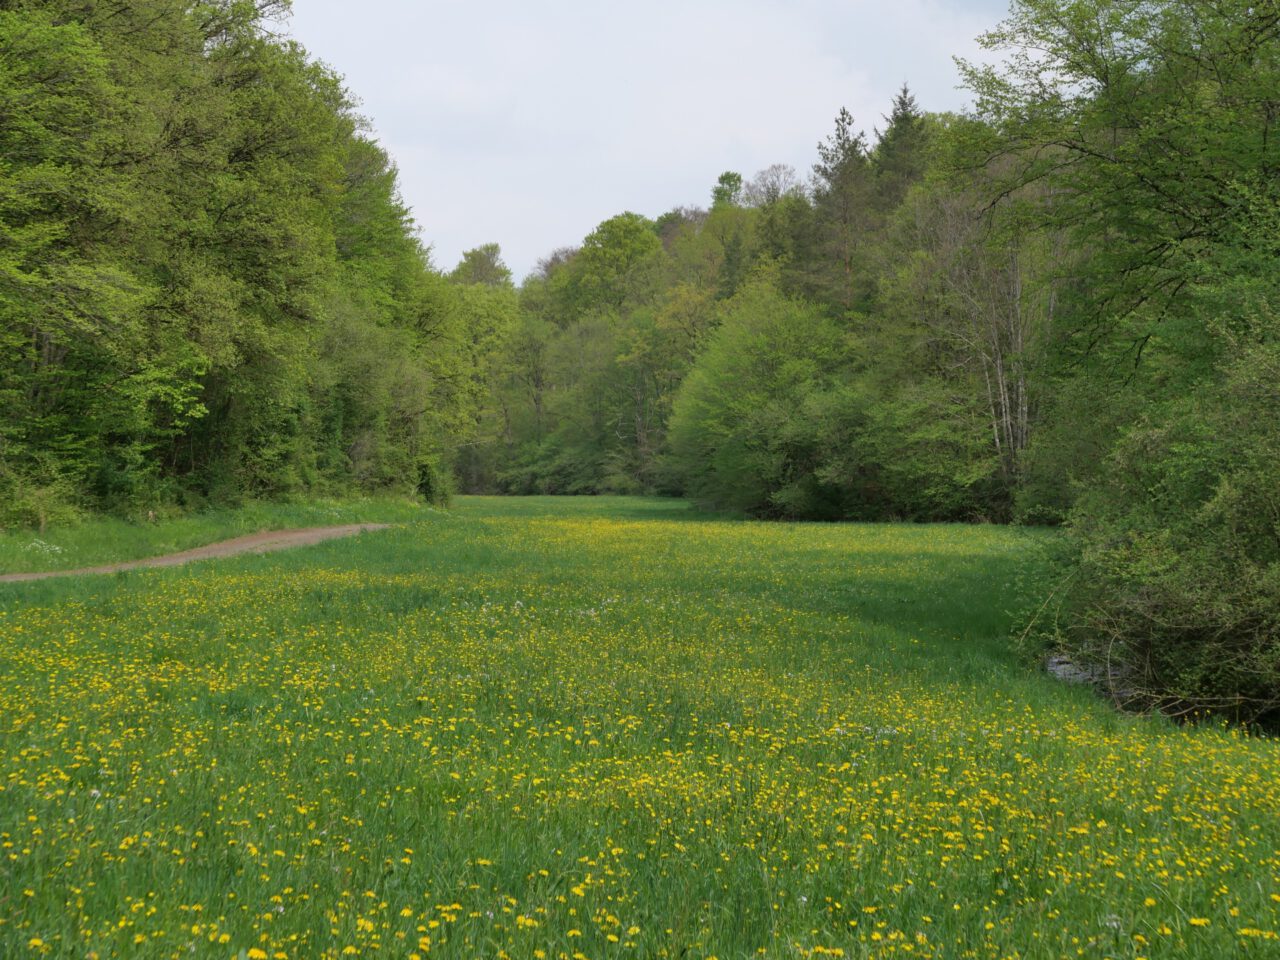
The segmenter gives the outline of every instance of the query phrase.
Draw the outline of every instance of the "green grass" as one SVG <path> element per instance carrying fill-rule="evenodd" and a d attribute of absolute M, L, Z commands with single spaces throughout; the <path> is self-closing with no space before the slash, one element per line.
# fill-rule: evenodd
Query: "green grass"
<path fill-rule="evenodd" d="M 704 520 L 672 500 L 462 500 L 450 511 L 420 511 L 401 527 L 301 550 L 103 577 L 0 587 L 0 956 L 131 957 L 750 957 L 1276 957 L 1280 919 L 1280 759 L 1275 742 L 1220 728 L 1190 729 L 1116 714 L 1087 693 L 1026 670 L 1006 650 L 1014 586 L 1043 535 L 993 527 L 771 524 Z"/>
<path fill-rule="evenodd" d="M 296 503 L 257 502 L 237 508 L 219 509 L 151 522 L 99 517 L 76 524 L 53 528 L 43 533 L 27 529 L 0 531 L 0 573 L 64 570 L 114 563 L 175 552 L 254 532 L 301 527 L 335 525 L 358 522 L 404 522 L 416 519 L 432 508 L 410 499 L 384 497 Z"/>

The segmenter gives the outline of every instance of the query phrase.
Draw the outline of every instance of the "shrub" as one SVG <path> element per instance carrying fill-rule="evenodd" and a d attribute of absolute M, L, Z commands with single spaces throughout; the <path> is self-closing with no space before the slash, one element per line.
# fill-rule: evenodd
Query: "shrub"
<path fill-rule="evenodd" d="M 1065 629 L 1059 640 L 1077 659 L 1106 670 L 1133 701 L 1180 714 L 1208 712 L 1248 722 L 1280 720 L 1280 453 L 1280 345 L 1254 342 L 1222 366 L 1219 380 L 1160 405 L 1123 435 L 1110 456 L 1101 481 L 1081 497 L 1070 519 L 1079 563 L 1065 601 Z"/>

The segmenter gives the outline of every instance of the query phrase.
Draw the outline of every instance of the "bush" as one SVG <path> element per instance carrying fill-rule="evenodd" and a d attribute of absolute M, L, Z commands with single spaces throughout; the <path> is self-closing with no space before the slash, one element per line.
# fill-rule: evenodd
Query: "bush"
<path fill-rule="evenodd" d="M 74 480 L 50 469 L 38 475 L 31 475 L 0 472 L 0 528 L 15 527 L 31 527 L 43 534 L 48 526 L 68 524 L 83 518 L 83 512 L 78 501 L 78 486 Z"/>
<path fill-rule="evenodd" d="M 1059 639 L 1074 658 L 1107 671 L 1130 700 L 1178 714 L 1212 713 L 1247 722 L 1280 721 L 1280 434 L 1280 345 L 1254 342 L 1222 367 L 1221 379 L 1161 405 L 1124 434 L 1112 453 L 1099 483 L 1082 496 L 1070 518 L 1078 566 L 1063 609 L 1067 626 Z"/>
<path fill-rule="evenodd" d="M 416 492 L 426 503 L 434 505 L 447 505 L 453 492 L 452 475 L 451 471 L 441 466 L 436 460 L 421 460 L 417 466 L 417 475 Z"/>

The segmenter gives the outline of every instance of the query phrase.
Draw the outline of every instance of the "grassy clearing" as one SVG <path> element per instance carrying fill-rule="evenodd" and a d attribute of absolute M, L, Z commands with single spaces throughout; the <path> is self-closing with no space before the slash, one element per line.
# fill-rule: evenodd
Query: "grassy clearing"
<path fill-rule="evenodd" d="M 708 523 L 663 500 L 464 500 L 452 512 L 422 512 L 407 526 L 299 551 L 87 580 L 0 587 L 0 956 L 87 957 L 687 957 L 1275 957 L 1280 918 L 1280 755 L 1273 741 L 1116 715 L 1084 693 L 1023 672 L 1004 650 L 1014 577 L 1033 554 L 1033 535 L 1000 528 Z"/>
<path fill-rule="evenodd" d="M 365 521 L 398 522 L 415 520 L 431 508 L 412 500 L 388 497 L 295 503 L 253 503 L 238 508 L 213 510 L 151 523 L 117 518 L 98 518 L 40 533 L 30 530 L 0 531 L 0 573 L 64 570 L 125 561 L 175 552 L 254 532 Z"/>

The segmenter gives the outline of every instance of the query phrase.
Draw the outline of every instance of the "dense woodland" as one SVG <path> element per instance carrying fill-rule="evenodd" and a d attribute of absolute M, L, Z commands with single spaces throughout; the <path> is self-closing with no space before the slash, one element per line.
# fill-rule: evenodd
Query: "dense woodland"
<path fill-rule="evenodd" d="M 766 518 L 1015 522 L 1064 526 L 1057 576 L 1039 589 L 1024 638 L 1110 670 L 1134 703 L 1273 720 L 1280 706 L 1280 270 L 1280 10 L 1247 0 L 1021 0 L 985 40 L 998 66 L 963 66 L 975 105 L 966 115 L 931 114 L 905 87 L 877 119 L 838 113 L 806 172 L 780 166 L 710 182 L 707 206 L 611 217 L 516 286 L 496 244 L 474 249 L 448 274 L 434 269 L 397 194 L 393 164 L 370 138 L 337 76 L 272 32 L 275 3 L 97 0 L 0 4 L 0 522 L 41 524 L 85 509 L 132 510 L 257 496 L 383 488 L 518 493 L 658 493 L 684 496 L 709 509 Z"/>
<path fill-rule="evenodd" d="M 88 508 L 125 511 L 299 493 L 392 487 L 444 491 L 451 445 L 470 435 L 482 389 L 489 328 L 513 298 L 458 288 L 433 270 L 397 191 L 394 166 L 369 135 L 338 78 L 296 45 L 277 38 L 280 4 L 172 0 L 55 0 L 48 2 L 0 2 L 0 496 L 0 522 L 47 524 Z"/>

